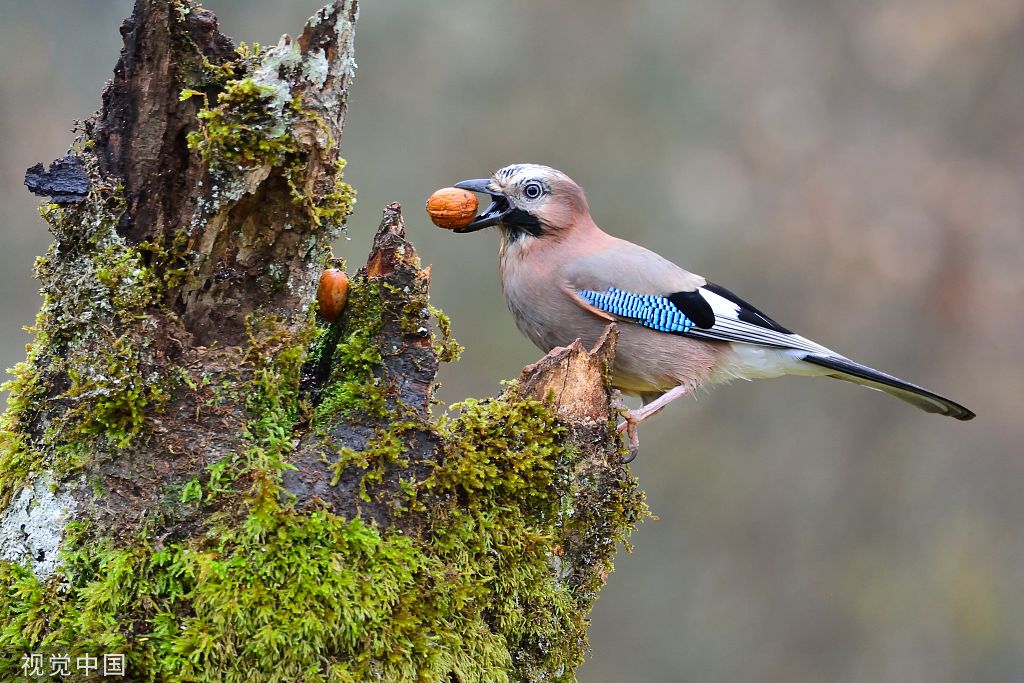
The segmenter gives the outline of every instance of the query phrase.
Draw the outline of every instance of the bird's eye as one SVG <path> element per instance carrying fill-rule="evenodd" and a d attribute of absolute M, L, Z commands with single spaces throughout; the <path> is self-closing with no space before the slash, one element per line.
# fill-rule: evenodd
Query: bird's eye
<path fill-rule="evenodd" d="M 530 181 L 523 186 L 523 195 L 530 200 L 534 200 L 540 197 L 544 193 L 543 186 L 538 181 Z"/>

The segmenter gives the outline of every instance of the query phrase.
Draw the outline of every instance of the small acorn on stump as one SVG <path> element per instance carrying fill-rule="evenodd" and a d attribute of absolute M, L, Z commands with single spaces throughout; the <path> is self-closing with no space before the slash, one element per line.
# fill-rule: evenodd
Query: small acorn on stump
<path fill-rule="evenodd" d="M 348 299 L 349 279 L 345 272 L 336 268 L 329 268 L 322 273 L 319 279 L 317 294 L 320 315 L 325 319 L 333 323 L 344 309 Z"/>

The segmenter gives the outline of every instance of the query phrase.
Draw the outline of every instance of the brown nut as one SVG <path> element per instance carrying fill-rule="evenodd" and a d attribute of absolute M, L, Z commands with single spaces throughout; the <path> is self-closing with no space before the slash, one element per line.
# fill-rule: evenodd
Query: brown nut
<path fill-rule="evenodd" d="M 328 321 L 334 321 L 344 309 L 347 302 L 349 287 L 349 279 L 344 271 L 330 267 L 320 275 L 317 293 L 317 300 L 319 304 L 319 314 Z"/>
<path fill-rule="evenodd" d="M 478 202 L 476 196 L 471 192 L 463 189 L 448 187 L 435 192 L 427 199 L 426 210 L 434 224 L 445 229 L 452 229 L 466 226 L 473 221 L 477 214 Z"/>

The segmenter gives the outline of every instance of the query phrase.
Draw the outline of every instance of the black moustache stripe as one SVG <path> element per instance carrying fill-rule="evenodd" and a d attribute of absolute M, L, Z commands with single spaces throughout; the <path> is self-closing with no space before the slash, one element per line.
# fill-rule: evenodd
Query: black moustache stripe
<path fill-rule="evenodd" d="M 539 221 L 533 214 L 518 208 L 516 208 L 507 213 L 502 219 L 502 223 L 512 229 L 512 233 L 511 238 L 516 239 L 524 233 L 529 234 L 534 237 L 538 237 L 544 234 L 544 230 Z"/>

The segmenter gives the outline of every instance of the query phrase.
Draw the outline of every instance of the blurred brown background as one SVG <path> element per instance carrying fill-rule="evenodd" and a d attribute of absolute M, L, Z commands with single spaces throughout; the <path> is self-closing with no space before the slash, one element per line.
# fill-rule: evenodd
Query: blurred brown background
<path fill-rule="evenodd" d="M 430 226 L 421 207 L 432 190 L 522 160 L 558 166 L 582 183 L 598 224 L 728 286 L 787 325 L 854 358 L 953 396 L 980 414 L 971 424 L 929 416 L 883 395 L 829 380 L 783 379 L 736 385 L 675 404 L 643 429 L 643 450 L 633 466 L 659 520 L 647 522 L 635 537 L 636 552 L 622 558 L 593 614 L 592 655 L 579 674 L 582 681 L 1023 681 L 1024 677 L 1024 266 L 1024 0 L 682 0 L 541 2 L 365 0 L 357 36 L 358 71 L 343 148 L 360 201 L 338 253 L 360 264 L 384 203 L 397 199 L 407 207 L 409 229 L 426 262 L 434 263 L 433 301 L 451 315 L 466 355 L 443 374 L 443 400 L 494 393 L 539 353 L 516 332 L 499 292 L 493 232 L 457 236 Z M 129 0 L 0 0 L 0 360 L 5 368 L 23 358 L 24 332 L 39 304 L 30 264 L 50 243 L 34 198 L 21 186 L 24 168 L 64 153 L 72 121 L 94 111 L 119 50 L 118 24 L 130 12 Z M 207 0 L 230 36 L 267 43 L 297 31 L 318 0 Z"/>

